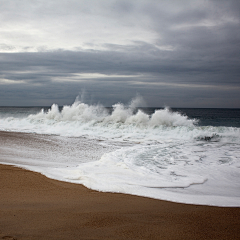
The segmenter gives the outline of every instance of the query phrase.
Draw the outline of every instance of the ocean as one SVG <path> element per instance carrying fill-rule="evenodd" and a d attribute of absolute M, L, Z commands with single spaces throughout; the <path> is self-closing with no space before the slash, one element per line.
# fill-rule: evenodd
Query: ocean
<path fill-rule="evenodd" d="M 117 192 L 182 203 L 218 206 L 240 206 L 240 109 L 208 109 L 180 108 L 176 109 L 139 107 L 139 99 L 135 98 L 127 105 L 117 103 L 110 108 L 106 108 L 100 105 L 88 105 L 78 99 L 71 105 L 60 107 L 54 103 L 51 107 L 0 107 L 0 146 L 0 163 L 13 165 L 41 173 L 50 178 L 83 185 L 92 189 L 105 192 Z"/>

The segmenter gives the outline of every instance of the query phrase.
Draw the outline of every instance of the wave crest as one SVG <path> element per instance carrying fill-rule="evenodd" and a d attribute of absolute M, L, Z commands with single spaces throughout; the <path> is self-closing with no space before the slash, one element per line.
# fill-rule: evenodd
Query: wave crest
<path fill-rule="evenodd" d="M 106 108 L 101 105 L 89 105 L 82 102 L 77 98 L 75 102 L 70 106 L 66 105 L 60 110 L 58 104 L 53 104 L 50 109 L 46 113 L 42 108 L 41 112 L 35 115 L 30 115 L 29 118 L 36 120 L 53 120 L 58 122 L 62 121 L 66 122 L 71 121 L 76 121 L 82 123 L 88 123 L 105 125 L 114 124 L 132 125 L 142 127 L 148 127 L 169 126 L 173 127 L 178 126 L 192 126 L 197 123 L 197 119 L 188 119 L 188 117 L 178 112 L 172 112 L 170 108 L 158 109 L 153 114 L 149 115 L 142 110 L 137 109 L 142 102 L 141 98 L 137 97 L 132 100 L 130 104 L 126 106 L 122 103 L 118 103 L 112 106 L 112 111 L 110 111 Z"/>

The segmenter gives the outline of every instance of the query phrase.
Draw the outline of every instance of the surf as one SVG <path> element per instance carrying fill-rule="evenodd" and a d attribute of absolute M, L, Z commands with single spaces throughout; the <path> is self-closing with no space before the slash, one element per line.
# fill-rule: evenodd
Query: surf
<path fill-rule="evenodd" d="M 155 109 L 142 108 L 144 101 L 139 95 L 127 104 L 116 103 L 110 109 L 98 104 L 88 105 L 77 97 L 73 104 L 61 107 L 55 104 L 48 108 L 4 109 L 0 111 L 0 131 L 18 132 L 18 138 L 27 132 L 32 141 L 17 141 L 14 137 L 11 143 L 3 142 L 1 152 L 5 157 L 5 163 L 17 165 L 43 174 L 51 178 L 83 185 L 87 187 L 100 191 L 118 192 L 178 202 L 220 206 L 239 206 L 240 198 L 239 192 L 240 160 L 240 128 L 214 125 L 201 125 L 198 118 L 188 116 L 181 111 L 172 110 L 168 107 Z M 202 110 L 204 115 L 209 111 Z"/>

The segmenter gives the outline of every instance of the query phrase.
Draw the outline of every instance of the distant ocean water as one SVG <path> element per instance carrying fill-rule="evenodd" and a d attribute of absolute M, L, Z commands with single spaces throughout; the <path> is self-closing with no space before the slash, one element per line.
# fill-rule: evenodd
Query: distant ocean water
<path fill-rule="evenodd" d="M 40 172 L 48 177 L 64 181 L 82 184 L 89 188 L 101 191 L 126 193 L 177 202 L 221 206 L 240 206 L 240 109 L 192 109 L 185 108 L 171 109 L 141 108 L 137 107 L 138 99 L 133 99 L 129 105 L 125 106 L 119 103 L 110 108 L 105 108 L 99 105 L 89 105 L 77 100 L 70 106 L 59 107 L 54 103 L 51 108 L 43 107 L 0 107 L 0 130 L 22 134 L 29 133 L 32 141 L 20 141 L 18 137 L 7 141 L 2 136 L 0 148 L 2 163 L 20 166 L 35 171 Z"/>

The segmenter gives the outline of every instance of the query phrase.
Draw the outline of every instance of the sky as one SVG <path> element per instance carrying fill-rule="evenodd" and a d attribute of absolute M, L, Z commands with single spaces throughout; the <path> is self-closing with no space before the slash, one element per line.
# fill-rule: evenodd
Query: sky
<path fill-rule="evenodd" d="M 126 104 L 137 95 L 141 95 L 148 107 L 163 107 L 236 108 L 240 108 L 240 0 L 104 0 L 0 0 L 0 106 L 49 106 L 55 103 L 59 105 L 67 105 L 72 104 L 77 96 L 83 94 L 83 101 L 88 104 L 95 104 L 99 103 L 105 106 L 110 106 L 119 102 Z"/>

